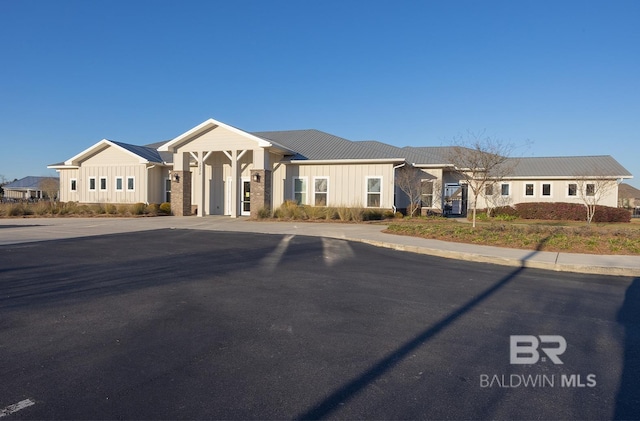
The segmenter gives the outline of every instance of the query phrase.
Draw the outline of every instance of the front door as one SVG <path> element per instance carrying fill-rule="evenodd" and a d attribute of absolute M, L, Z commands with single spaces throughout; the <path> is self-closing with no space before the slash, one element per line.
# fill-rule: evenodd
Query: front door
<path fill-rule="evenodd" d="M 250 216 L 250 184 L 251 184 L 249 179 L 244 179 L 243 177 L 242 181 L 242 185 L 241 204 L 240 202 L 241 208 L 241 215 L 246 216 Z"/>

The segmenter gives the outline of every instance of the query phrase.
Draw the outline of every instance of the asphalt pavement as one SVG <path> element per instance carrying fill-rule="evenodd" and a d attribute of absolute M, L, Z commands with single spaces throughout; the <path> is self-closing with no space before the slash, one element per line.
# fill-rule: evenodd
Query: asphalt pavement
<path fill-rule="evenodd" d="M 0 245 L 28 242 L 167 228 L 173 228 L 273 234 L 292 234 L 344 239 L 404 251 L 462 260 L 497 264 L 515 267 L 527 267 L 579 273 L 630 276 L 640 276 L 640 256 L 599 255 L 536 251 L 458 243 L 404 236 L 383 233 L 384 225 L 363 223 L 357 224 L 297 222 L 273 222 L 253 221 L 248 219 L 210 216 L 201 218 L 193 216 L 189 217 L 117 218 L 38 218 L 0 219 Z"/>
<path fill-rule="evenodd" d="M 0 417 L 8 419 L 601 419 L 637 419 L 640 415 L 640 278 L 581 274 L 454 260 L 374 246 L 342 238 L 373 235 L 381 227 L 304 223 L 304 233 L 317 229 L 315 237 L 303 234 L 296 224 L 269 224 L 189 218 L 189 226 L 177 227 L 185 217 L 123 220 L 40 220 L 15 228 L 0 228 L 0 236 L 24 237 L 0 248 Z M 241 227 L 284 233 L 239 232 Z M 197 228 L 214 224 L 217 230 Z M 512 336 L 525 336 L 514 344 Z"/>

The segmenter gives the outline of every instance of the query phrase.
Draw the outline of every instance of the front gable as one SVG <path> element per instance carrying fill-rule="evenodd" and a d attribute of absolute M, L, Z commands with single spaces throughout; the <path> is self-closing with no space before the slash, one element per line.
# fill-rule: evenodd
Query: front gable
<path fill-rule="evenodd" d="M 280 151 L 284 153 L 291 153 L 292 151 L 274 142 L 266 140 L 252 134 L 212 119 L 209 119 L 204 122 L 159 147 L 157 151 L 166 152 L 174 152 L 223 151 L 236 149 L 242 150 L 262 148 L 272 148 Z"/>

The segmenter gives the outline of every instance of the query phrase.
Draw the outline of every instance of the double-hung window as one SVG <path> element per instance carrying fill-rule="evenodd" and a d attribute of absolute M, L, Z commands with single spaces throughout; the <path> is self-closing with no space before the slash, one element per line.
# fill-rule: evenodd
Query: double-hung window
<path fill-rule="evenodd" d="M 504 196 L 509 196 L 510 194 L 510 185 L 506 183 L 502 183 L 504 184 L 501 184 L 501 195 Z"/>
<path fill-rule="evenodd" d="M 534 196 L 534 184 L 532 183 L 529 183 L 525 184 L 525 196 Z"/>
<path fill-rule="evenodd" d="M 100 190 L 102 191 L 106 191 L 107 189 L 107 178 L 105 177 L 100 177 L 99 182 Z"/>
<path fill-rule="evenodd" d="M 89 191 L 95 191 L 96 189 L 96 178 L 94 177 L 89 177 L 88 180 L 89 182 L 88 187 Z"/>
<path fill-rule="evenodd" d="M 298 203 L 296 204 L 302 205 L 307 204 L 307 177 L 302 177 L 298 178 L 294 178 L 294 200 Z"/>
<path fill-rule="evenodd" d="M 121 177 L 116 177 L 115 182 L 115 190 L 118 191 L 122 191 L 123 189 L 123 178 Z"/>
<path fill-rule="evenodd" d="M 381 207 L 382 182 L 382 177 L 366 177 L 366 207 Z"/>
<path fill-rule="evenodd" d="M 135 178 L 131 176 L 130 176 L 128 177 L 127 178 L 127 188 L 126 186 L 127 191 L 134 191 L 135 189 Z"/>
<path fill-rule="evenodd" d="M 327 206 L 328 202 L 328 177 L 315 177 L 314 180 L 314 206 Z"/>

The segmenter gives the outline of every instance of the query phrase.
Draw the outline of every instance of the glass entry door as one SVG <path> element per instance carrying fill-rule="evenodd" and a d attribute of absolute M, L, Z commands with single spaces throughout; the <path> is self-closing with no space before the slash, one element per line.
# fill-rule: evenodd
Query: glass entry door
<path fill-rule="evenodd" d="M 250 216 L 250 180 L 246 179 L 242 179 L 242 183 L 241 206 L 241 215 L 246 216 Z"/>

